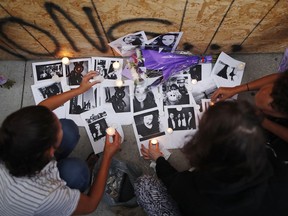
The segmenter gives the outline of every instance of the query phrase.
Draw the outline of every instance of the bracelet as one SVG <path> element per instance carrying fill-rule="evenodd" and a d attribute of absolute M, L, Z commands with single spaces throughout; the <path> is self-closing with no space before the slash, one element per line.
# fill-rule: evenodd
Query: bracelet
<path fill-rule="evenodd" d="M 248 84 L 249 83 L 246 83 L 247 89 L 247 91 L 250 91 Z"/>

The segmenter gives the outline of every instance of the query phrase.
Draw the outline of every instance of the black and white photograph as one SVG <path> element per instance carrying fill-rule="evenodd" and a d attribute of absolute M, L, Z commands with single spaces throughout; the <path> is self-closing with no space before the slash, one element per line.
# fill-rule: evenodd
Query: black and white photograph
<path fill-rule="evenodd" d="M 106 129 L 108 128 L 107 124 L 105 120 L 105 118 L 103 118 L 90 124 L 89 125 L 90 131 L 95 142 L 96 141 L 100 139 L 106 135 Z"/>
<path fill-rule="evenodd" d="M 234 59 L 223 52 L 221 52 L 213 68 L 212 73 L 214 79 L 218 87 L 232 87 L 238 85 L 240 85 L 242 80 L 243 75 L 245 66 L 245 63 Z"/>
<path fill-rule="evenodd" d="M 134 121 L 135 123 L 136 131 L 134 130 L 136 137 L 138 136 L 139 141 L 143 141 L 146 140 L 165 135 L 165 131 L 163 129 L 163 123 L 162 123 L 159 115 L 159 111 L 158 109 L 150 110 L 147 112 L 143 112 L 140 114 L 134 115 Z"/>
<path fill-rule="evenodd" d="M 193 100 L 191 94 L 188 90 L 189 86 L 191 83 L 189 75 L 179 75 L 177 76 L 173 76 L 167 81 L 162 84 L 163 105 L 165 106 L 174 105 L 183 105 L 192 103 Z"/>
<path fill-rule="evenodd" d="M 94 152 L 96 154 L 103 152 L 105 141 L 106 133 L 106 129 L 110 127 L 113 127 L 120 134 L 122 139 L 121 142 L 123 142 L 124 138 L 124 134 L 121 125 L 116 123 L 113 121 L 113 117 L 110 116 L 109 112 L 101 107 L 97 107 L 86 112 L 80 114 L 80 116 L 83 122 L 83 126 L 84 126 L 91 144 Z"/>
<path fill-rule="evenodd" d="M 198 82 L 202 80 L 202 64 L 198 64 L 194 66 L 186 69 L 186 70 L 183 71 L 183 74 L 190 74 L 191 80 L 192 82 L 192 80 L 196 80 Z M 211 70 L 209 73 L 210 75 Z"/>
<path fill-rule="evenodd" d="M 144 83 L 141 83 L 134 85 L 134 90 L 133 107 L 134 113 L 145 110 L 157 107 L 157 104 L 155 98 L 156 98 L 153 90 L 155 90 L 156 89 L 149 88 L 146 82 L 142 82 Z"/>
<path fill-rule="evenodd" d="M 171 52 L 175 51 L 182 36 L 183 32 L 168 32 L 168 33 L 161 35 L 158 36 L 152 39 L 151 39 L 145 43 L 145 49 L 149 49 L 156 50 L 160 52 L 162 51 L 165 52 Z"/>
<path fill-rule="evenodd" d="M 146 40 L 147 42 L 147 37 L 144 31 L 140 31 L 132 34 L 128 34 L 115 40 L 110 43 L 109 42 L 109 46 L 113 48 L 116 52 L 122 56 L 130 56 L 137 47 L 141 47 L 142 43 L 143 45 Z"/>
<path fill-rule="evenodd" d="M 35 104 L 39 104 L 42 101 L 52 96 L 57 95 L 69 90 L 69 89 L 64 80 L 61 81 L 63 82 L 55 82 L 51 80 L 46 80 L 48 81 L 38 83 L 31 86 L 32 91 L 35 103 Z M 66 114 L 66 110 L 64 105 L 63 105 L 58 108 L 52 111 L 60 118 L 65 118 Z"/>
<path fill-rule="evenodd" d="M 74 59 L 69 61 L 71 62 L 67 65 L 64 65 L 63 68 L 65 70 L 67 83 L 68 86 L 79 86 L 82 80 L 83 76 L 87 74 L 91 69 L 91 60 L 90 58 L 86 58 L 84 59 Z"/>
<path fill-rule="evenodd" d="M 111 104 L 113 109 L 115 112 L 116 113 L 120 113 L 131 112 L 131 93 L 130 86 L 128 85 L 124 85 L 120 87 L 116 86 L 106 86 L 101 89 L 103 89 L 102 94 L 103 97 L 101 99 L 103 102 L 100 104 Z"/>
<path fill-rule="evenodd" d="M 62 63 L 59 59 L 58 61 L 52 61 L 44 62 L 32 63 L 32 65 L 34 81 L 35 84 L 44 81 L 51 80 L 52 78 L 52 77 L 56 76 L 61 79 L 62 78 L 64 77 Z"/>
<path fill-rule="evenodd" d="M 165 147 L 168 149 L 173 149 L 182 148 L 186 141 L 188 141 L 190 137 L 194 135 L 198 129 L 198 113 L 197 104 L 192 105 L 172 106 L 168 106 L 164 107 L 164 121 L 163 119 L 166 134 L 161 141 L 165 143 Z"/>
<path fill-rule="evenodd" d="M 115 116 L 115 121 L 116 119 L 117 123 L 122 123 L 122 125 L 127 125 L 132 124 L 133 120 L 133 81 L 129 80 L 125 80 L 122 85 L 118 86 L 116 81 L 109 80 L 105 80 L 101 83 L 100 88 L 100 96 L 101 102 L 100 100 L 101 105 L 111 112 L 110 114 Z"/>
<path fill-rule="evenodd" d="M 170 128 L 176 131 L 179 130 L 187 130 L 196 129 L 196 119 L 194 109 L 194 107 L 190 106 L 192 107 L 186 107 L 181 109 L 175 108 L 168 108 L 168 119 L 167 117 L 168 128 Z"/>
<path fill-rule="evenodd" d="M 60 82 L 56 82 L 54 83 L 53 83 L 47 86 L 39 87 L 38 89 L 41 94 L 43 98 L 44 99 L 49 98 L 49 97 L 63 93 L 63 90 Z"/>
<path fill-rule="evenodd" d="M 92 66 L 93 70 L 98 72 L 104 79 L 110 79 L 112 80 L 121 79 L 122 77 L 123 59 L 117 58 L 110 58 L 96 57 L 92 57 Z M 116 62 L 119 62 L 114 65 L 112 64 Z"/>
<path fill-rule="evenodd" d="M 220 65 L 224 66 L 216 73 L 217 76 L 222 77 L 222 78 L 227 80 L 234 81 L 238 79 L 238 75 L 236 69 L 235 71 L 236 67 L 231 66 L 221 61 L 219 61 L 219 65 Z"/>
<path fill-rule="evenodd" d="M 95 85 L 87 91 L 82 94 L 79 95 L 74 97 L 68 101 L 67 109 L 66 110 L 66 114 L 67 118 L 69 118 L 75 121 L 75 123 L 79 126 L 83 126 L 83 122 L 80 116 L 81 113 L 86 112 L 99 106 L 99 90 L 98 85 Z M 74 88 L 73 86 L 72 89 Z"/>
<path fill-rule="evenodd" d="M 214 80 L 213 80 L 212 77 L 208 78 L 204 81 L 200 83 L 200 82 L 193 86 L 192 90 L 192 94 L 195 101 L 197 105 L 199 105 L 200 110 L 198 111 L 203 112 L 202 101 L 202 99 L 210 99 L 213 93 L 217 90 L 217 86 Z"/>

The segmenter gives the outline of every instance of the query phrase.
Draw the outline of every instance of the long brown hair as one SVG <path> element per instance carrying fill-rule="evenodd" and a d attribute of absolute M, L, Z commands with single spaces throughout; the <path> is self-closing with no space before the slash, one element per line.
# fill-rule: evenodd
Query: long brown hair
<path fill-rule="evenodd" d="M 250 176 L 259 171 L 262 171 L 266 164 L 267 160 L 264 138 L 261 126 L 254 107 L 247 102 L 218 102 L 207 110 L 202 117 L 199 124 L 199 129 L 190 141 L 184 146 L 183 151 L 189 160 L 192 166 L 199 170 L 215 174 L 219 178 L 223 179 L 226 181 L 233 181 L 244 176 Z"/>

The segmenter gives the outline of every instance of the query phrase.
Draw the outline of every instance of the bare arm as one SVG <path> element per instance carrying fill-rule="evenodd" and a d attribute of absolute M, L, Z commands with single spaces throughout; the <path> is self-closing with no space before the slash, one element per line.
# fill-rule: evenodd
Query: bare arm
<path fill-rule="evenodd" d="M 215 102 L 219 100 L 220 101 L 222 101 L 232 97 L 237 94 L 241 93 L 242 92 L 253 90 L 257 90 L 264 86 L 268 84 L 273 83 L 281 76 L 281 73 L 274 73 L 255 80 L 248 83 L 242 84 L 238 86 L 232 87 L 221 87 L 216 90 L 211 97 L 211 101 Z"/>
<path fill-rule="evenodd" d="M 288 142 L 288 128 L 287 128 L 272 121 L 266 118 L 264 118 L 264 120 L 262 122 L 262 126 L 269 131 L 285 141 Z"/>
<path fill-rule="evenodd" d="M 112 158 L 115 153 L 119 150 L 121 142 L 121 137 L 117 131 L 116 132 L 116 133 L 113 137 L 113 141 L 111 144 L 109 141 L 109 135 L 106 134 L 105 149 L 104 148 L 103 158 L 96 180 L 94 181 L 88 194 L 89 195 L 86 195 L 82 193 L 76 209 L 74 213 L 72 214 L 78 215 L 87 214 L 92 212 L 95 211 L 99 204 L 102 198 L 106 184 L 109 169 Z"/>
<path fill-rule="evenodd" d="M 84 76 L 81 83 L 79 87 L 63 93 L 61 94 L 52 96 L 39 103 L 38 105 L 44 106 L 50 109 L 51 110 L 53 110 L 64 104 L 66 102 L 74 97 L 83 93 L 90 89 L 90 88 L 98 82 L 96 81 L 90 83 L 89 80 L 96 76 L 96 72 L 92 71 L 89 72 L 89 73 Z"/>

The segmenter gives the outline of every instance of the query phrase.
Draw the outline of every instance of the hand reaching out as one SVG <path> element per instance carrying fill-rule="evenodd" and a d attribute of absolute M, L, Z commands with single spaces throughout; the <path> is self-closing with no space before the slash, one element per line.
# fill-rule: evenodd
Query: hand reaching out
<path fill-rule="evenodd" d="M 98 75 L 98 73 L 94 71 L 89 71 L 82 79 L 82 81 L 79 87 L 79 90 L 80 88 L 82 92 L 86 92 L 89 89 L 94 85 L 100 82 L 98 81 L 89 82 L 91 81 L 89 80 Z"/>
<path fill-rule="evenodd" d="M 221 87 L 219 88 L 213 93 L 211 97 L 211 101 L 214 102 L 223 101 L 234 96 L 234 95 L 238 93 L 234 87 Z"/>

